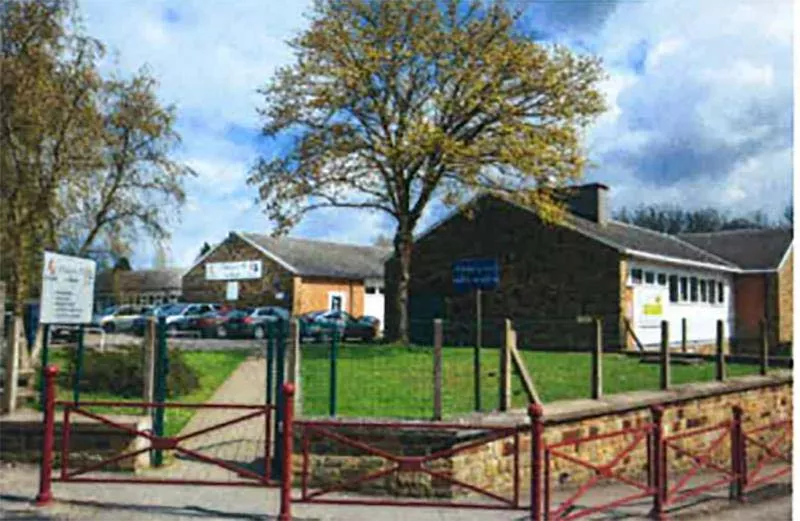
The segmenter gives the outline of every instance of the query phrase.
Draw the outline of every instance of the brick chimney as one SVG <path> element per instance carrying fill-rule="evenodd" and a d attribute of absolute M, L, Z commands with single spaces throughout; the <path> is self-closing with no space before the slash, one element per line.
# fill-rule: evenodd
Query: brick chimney
<path fill-rule="evenodd" d="M 602 224 L 606 223 L 609 217 L 608 212 L 607 194 L 609 189 L 606 185 L 599 183 L 591 183 L 568 188 L 565 201 L 570 212 L 583 218 Z"/>

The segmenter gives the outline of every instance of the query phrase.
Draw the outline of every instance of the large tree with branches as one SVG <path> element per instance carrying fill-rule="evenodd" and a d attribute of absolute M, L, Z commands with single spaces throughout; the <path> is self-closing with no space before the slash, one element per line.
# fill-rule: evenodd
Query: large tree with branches
<path fill-rule="evenodd" d="M 266 213 L 276 224 L 275 233 L 284 233 L 310 211 L 321 208 L 354 208 L 383 212 L 396 222 L 393 242 L 398 271 L 388 308 L 397 326 L 387 334 L 402 341 L 408 341 L 407 305 L 413 235 L 425 208 L 435 199 L 451 205 L 480 190 L 501 194 L 536 208 L 544 219 L 557 219 L 561 208 L 552 191 L 579 179 L 586 162 L 581 145 L 581 130 L 605 108 L 596 84 L 604 75 L 595 57 L 579 56 L 563 47 L 539 44 L 518 27 L 518 16 L 501 3 L 423 0 L 317 0 L 310 14 L 310 26 L 290 42 L 297 61 L 277 71 L 261 92 L 266 100 L 261 110 L 265 136 L 285 136 L 293 141 L 286 154 L 259 160 L 248 181 L 257 186 Z"/>
<path fill-rule="evenodd" d="M 168 234 L 168 224 L 184 201 L 183 180 L 193 172 L 171 156 L 180 139 L 174 130 L 174 107 L 162 106 L 156 95 L 156 81 L 143 69 L 127 78 L 102 77 L 98 65 L 105 51 L 102 43 L 83 33 L 74 0 L 7 0 L 0 4 L 1 25 L 0 84 L 0 241 L 2 248 L 1 278 L 9 283 L 9 294 L 19 316 L 24 300 L 36 296 L 43 249 L 49 249 L 95 257 L 110 251 L 117 256 L 128 253 L 126 245 L 145 233 L 162 241 Z"/>

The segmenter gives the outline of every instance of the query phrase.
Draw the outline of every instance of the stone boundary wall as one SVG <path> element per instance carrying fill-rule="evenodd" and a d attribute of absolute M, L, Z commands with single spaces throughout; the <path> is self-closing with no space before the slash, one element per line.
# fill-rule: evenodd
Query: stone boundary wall
<path fill-rule="evenodd" d="M 74 470 L 78 467 L 96 463 L 126 451 L 133 451 L 145 448 L 149 442 L 143 437 L 135 437 L 124 431 L 107 426 L 88 418 L 72 413 L 70 417 L 70 468 Z M 41 462 L 42 440 L 43 425 L 41 412 L 26 410 L 2 418 L 2 428 L 0 428 L 0 460 L 7 462 Z M 120 470 L 136 472 L 149 466 L 149 454 L 145 452 L 135 457 L 126 459 L 103 468 L 103 472 Z M 128 428 L 142 431 L 152 429 L 151 418 L 144 416 L 121 416 L 103 415 L 103 416 Z M 56 411 L 55 426 L 55 439 L 53 455 L 55 467 L 61 467 L 61 444 L 63 428 L 63 415 L 61 411 Z"/>
<path fill-rule="evenodd" d="M 642 391 L 610 396 L 601 400 L 580 400 L 557 402 L 545 405 L 545 444 L 575 441 L 559 450 L 594 465 L 607 463 L 632 443 L 635 435 L 631 434 L 587 442 L 584 438 L 648 425 L 652 421 L 651 406 L 664 406 L 663 432 L 666 437 L 716 425 L 732 419 L 732 407 L 737 404 L 743 408 L 744 430 L 792 418 L 792 376 L 790 370 L 765 376 L 734 377 L 728 381 L 678 386 L 669 391 Z M 361 422 L 354 426 L 352 421 L 342 420 L 342 426 L 328 429 L 395 455 L 427 455 L 443 449 L 455 448 L 487 435 L 475 430 L 406 430 L 391 426 L 382 426 L 375 420 Z M 510 494 L 513 485 L 514 437 L 510 436 L 436 461 L 430 468 L 450 475 L 454 478 L 499 494 Z M 333 486 L 388 467 L 386 460 L 332 440 L 311 436 L 308 483 L 311 488 Z M 445 481 L 417 472 L 402 472 L 346 489 L 371 494 L 389 494 L 411 497 L 458 497 L 472 494 Z M 520 482 L 523 491 L 530 486 L 530 444 L 529 421 L 524 410 L 507 413 L 474 414 L 458 419 L 463 424 L 495 426 L 520 426 L 519 443 Z M 578 487 L 593 475 L 589 469 L 560 458 L 551 458 L 551 483 L 553 489 Z M 614 469 L 629 478 L 642 481 L 646 479 L 648 458 L 647 439 L 643 439 Z M 715 431 L 681 440 L 678 445 L 696 451 L 710 444 L 724 433 Z M 302 466 L 302 430 L 296 426 L 293 461 L 296 482 L 299 486 Z M 712 459 L 719 464 L 730 465 L 730 437 L 726 436 L 712 453 Z M 691 467 L 688 457 L 678 457 L 671 449 L 668 460 L 670 476 Z M 751 447 L 747 458 L 753 461 L 762 454 Z M 761 440 L 771 440 L 776 433 L 764 432 Z M 779 449 L 791 447 L 790 437 Z"/>

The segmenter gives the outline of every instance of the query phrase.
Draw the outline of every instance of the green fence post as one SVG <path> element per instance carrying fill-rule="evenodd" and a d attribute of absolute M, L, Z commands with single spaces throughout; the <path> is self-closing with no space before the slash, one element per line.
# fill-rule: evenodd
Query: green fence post
<path fill-rule="evenodd" d="M 45 386 L 45 370 L 49 363 L 49 336 L 50 324 L 42 324 L 42 338 L 41 361 L 41 365 L 40 369 L 41 373 L 40 380 L 40 399 L 39 404 L 43 409 L 45 402 L 45 395 L 46 391 Z"/>
<path fill-rule="evenodd" d="M 273 326 L 276 332 L 275 339 L 275 395 L 276 401 L 274 429 L 275 435 L 274 450 L 275 456 L 272 461 L 272 474 L 275 479 L 281 479 L 282 445 L 282 438 L 284 430 L 283 420 L 284 414 L 283 405 L 283 385 L 285 377 L 285 346 L 284 321 L 279 318 Z"/>
<path fill-rule="evenodd" d="M 154 409 L 153 429 L 156 436 L 161 438 L 164 434 L 164 409 L 163 404 L 166 396 L 167 358 L 166 331 L 166 317 L 162 316 L 158 318 L 157 336 L 157 352 L 155 398 L 156 406 Z M 156 449 L 153 454 L 153 465 L 159 468 L 163 463 L 163 453 L 161 449 Z"/>
<path fill-rule="evenodd" d="M 330 380 L 329 403 L 329 414 L 332 418 L 336 416 L 337 402 L 337 371 L 338 349 L 339 337 L 338 326 L 334 325 L 331 337 L 330 368 Z"/>
<path fill-rule="evenodd" d="M 274 354 L 275 332 L 275 324 L 270 321 L 267 325 L 266 354 L 266 403 L 273 404 L 273 388 Z"/>
<path fill-rule="evenodd" d="M 73 386 L 73 400 L 76 405 L 79 403 L 80 395 L 80 383 L 82 376 L 85 349 L 84 336 L 84 326 L 80 324 L 78 332 L 77 344 L 76 363 Z"/>

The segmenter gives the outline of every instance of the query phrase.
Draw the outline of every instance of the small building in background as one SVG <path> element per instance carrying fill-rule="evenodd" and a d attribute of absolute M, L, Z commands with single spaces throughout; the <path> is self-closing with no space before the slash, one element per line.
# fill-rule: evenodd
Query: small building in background
<path fill-rule="evenodd" d="M 563 221 L 555 224 L 544 223 L 533 209 L 487 193 L 476 198 L 414 240 L 408 308 L 413 343 L 431 343 L 433 318 L 444 318 L 446 341 L 472 343 L 476 334 L 477 305 L 475 292 L 460 292 L 453 284 L 453 264 L 479 259 L 495 262 L 499 267 L 499 285 L 482 293 L 482 325 L 484 345 L 498 345 L 502 340 L 504 318 L 513 320 L 520 346 L 531 348 L 587 348 L 593 343 L 593 330 L 583 323 L 587 317 L 601 318 L 605 347 L 627 349 L 658 349 L 663 320 L 669 324 L 669 342 L 678 348 L 685 340 L 688 351 L 713 349 L 717 321 L 723 321 L 725 337 L 752 347 L 761 318 L 767 321 L 771 345 L 791 342 L 791 301 L 792 245 L 791 232 L 755 230 L 675 237 L 610 219 L 606 185 L 591 183 L 563 192 L 568 211 Z M 388 282 L 396 279 L 397 259 L 387 260 L 387 300 L 396 292 Z M 387 330 L 394 331 L 396 317 L 387 314 Z"/>
<path fill-rule="evenodd" d="M 162 269 L 138 270 L 109 270 L 97 274 L 95 282 L 95 310 L 101 310 L 111 305 L 127 304 L 144 305 L 158 305 L 180 301 L 182 297 L 182 276 L 186 269 L 182 268 L 166 268 Z"/>
<path fill-rule="evenodd" d="M 356 317 L 367 315 L 376 317 L 383 323 L 384 316 L 383 263 L 391 250 L 387 248 L 283 237 L 278 238 L 256 233 L 231 232 L 228 237 L 200 258 L 183 276 L 183 297 L 188 302 L 217 302 L 240 306 L 278 306 L 286 309 L 294 316 L 309 312 L 340 309 Z"/>

